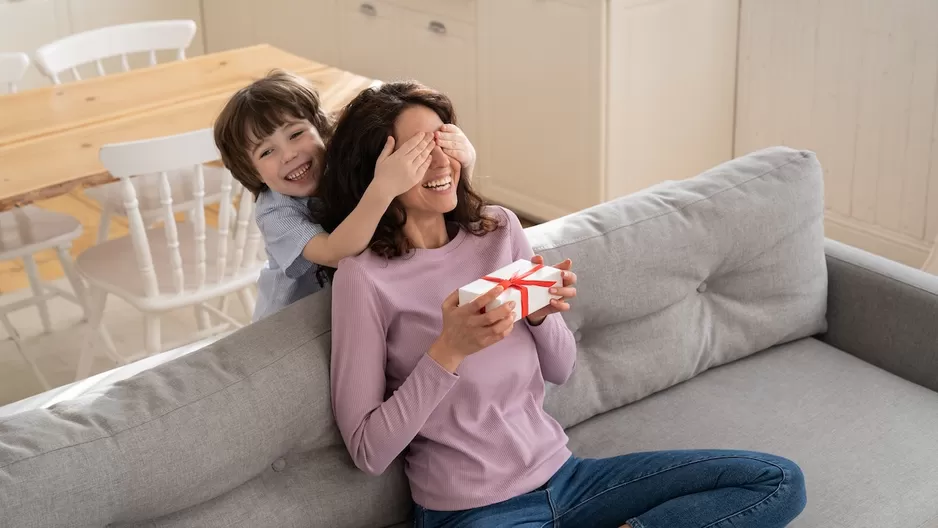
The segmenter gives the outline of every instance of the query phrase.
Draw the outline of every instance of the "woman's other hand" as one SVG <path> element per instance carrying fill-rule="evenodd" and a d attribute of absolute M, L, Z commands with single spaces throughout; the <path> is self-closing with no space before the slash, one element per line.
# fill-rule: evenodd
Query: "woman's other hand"
<path fill-rule="evenodd" d="M 435 132 L 435 139 L 436 143 L 442 150 L 447 155 L 458 161 L 465 171 L 471 171 L 475 164 L 476 160 L 476 153 L 474 147 L 462 130 L 455 125 L 451 124 L 444 124 L 439 130 Z"/>
<path fill-rule="evenodd" d="M 560 295 L 561 299 L 551 299 L 549 305 L 531 314 L 527 317 L 528 323 L 534 326 L 541 324 L 547 316 L 553 313 L 568 311 L 571 306 L 565 301 L 576 296 L 576 290 L 575 285 L 577 279 L 575 273 L 571 271 L 572 263 L 571 259 L 567 259 L 562 262 L 551 267 L 562 270 L 562 287 L 549 289 L 552 295 Z M 534 264 L 543 264 L 543 257 L 539 256 L 535 256 L 530 260 Z"/>
<path fill-rule="evenodd" d="M 503 286 L 496 286 L 471 302 L 462 306 L 458 306 L 458 292 L 454 292 L 446 298 L 442 306 L 443 318 L 443 329 L 440 336 L 430 349 L 429 355 L 448 371 L 454 372 L 465 358 L 504 339 L 511 332 L 514 321 L 513 314 L 514 302 L 506 303 L 493 310 L 482 314 L 482 309 L 504 291 Z"/>

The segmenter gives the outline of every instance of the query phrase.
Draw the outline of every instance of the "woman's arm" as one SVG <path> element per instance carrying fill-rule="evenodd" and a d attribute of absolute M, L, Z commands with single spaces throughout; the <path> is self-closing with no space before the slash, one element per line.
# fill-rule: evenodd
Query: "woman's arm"
<path fill-rule="evenodd" d="M 545 380 L 556 385 L 561 385 L 567 381 L 572 374 L 575 366 L 577 349 L 573 334 L 559 313 L 548 315 L 539 325 L 532 325 L 526 318 L 524 324 L 527 324 L 535 341 L 542 373 Z M 504 210 L 508 217 L 508 225 L 511 235 L 514 259 L 532 259 L 534 253 L 517 217 L 512 211 Z"/>
<path fill-rule="evenodd" d="M 356 466 L 373 476 L 381 474 L 416 436 L 432 412 L 455 384 L 459 378 L 425 353 L 403 384 L 385 402 L 386 322 L 373 283 L 357 262 L 345 259 L 335 274 L 333 289 L 331 383 L 334 414 L 345 444 Z"/>

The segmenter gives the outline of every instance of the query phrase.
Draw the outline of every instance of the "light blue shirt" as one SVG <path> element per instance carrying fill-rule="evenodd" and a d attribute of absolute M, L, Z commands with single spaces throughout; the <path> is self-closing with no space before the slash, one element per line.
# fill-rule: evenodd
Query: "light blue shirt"
<path fill-rule="evenodd" d="M 302 253 L 305 246 L 313 237 L 326 231 L 314 220 L 310 207 L 315 198 L 302 198 L 289 196 L 267 189 L 260 193 L 256 202 L 255 212 L 257 224 L 264 240 L 268 260 L 258 279 L 258 296 L 252 320 L 257 321 L 321 289 L 317 276 L 319 266 L 307 260 Z"/>

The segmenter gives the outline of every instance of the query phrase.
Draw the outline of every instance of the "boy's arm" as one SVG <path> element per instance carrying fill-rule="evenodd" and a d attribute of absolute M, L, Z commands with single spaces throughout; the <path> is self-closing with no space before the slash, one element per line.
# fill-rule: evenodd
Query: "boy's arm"
<path fill-rule="evenodd" d="M 356 207 L 331 234 L 316 236 L 305 245 L 303 252 L 304 257 L 311 262 L 335 268 L 341 259 L 359 254 L 368 247 L 380 220 L 394 198 L 412 188 L 421 181 L 431 163 L 431 153 L 434 147 L 432 133 L 417 133 L 395 150 L 395 139 L 389 136 L 385 145 L 376 162 L 374 178 Z"/>
<path fill-rule="evenodd" d="M 304 249 L 312 239 L 324 233 L 323 228 L 314 220 L 305 200 L 301 200 L 265 190 L 259 197 L 256 203 L 256 221 L 264 239 L 265 247 L 270 258 L 290 279 L 296 279 L 309 271 L 314 266 L 303 254 Z"/>
<path fill-rule="evenodd" d="M 331 234 L 323 232 L 313 237 L 305 246 L 303 250 L 303 255 L 308 261 L 321 265 L 335 268 L 340 260 L 347 257 L 357 255 L 366 249 L 372 238 L 380 220 L 394 198 L 382 193 L 374 186 L 369 186 L 366 190 L 361 201 L 352 212 Z"/>

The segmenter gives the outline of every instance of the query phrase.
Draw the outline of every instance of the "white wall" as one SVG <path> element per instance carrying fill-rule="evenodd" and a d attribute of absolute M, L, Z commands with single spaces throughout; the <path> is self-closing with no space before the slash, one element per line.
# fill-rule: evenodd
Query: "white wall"
<path fill-rule="evenodd" d="M 743 0 L 741 8 L 735 155 L 740 155 L 768 145 L 782 144 L 816 151 L 825 170 L 828 235 L 919 268 L 938 233 L 938 26 L 938 0 Z"/>

